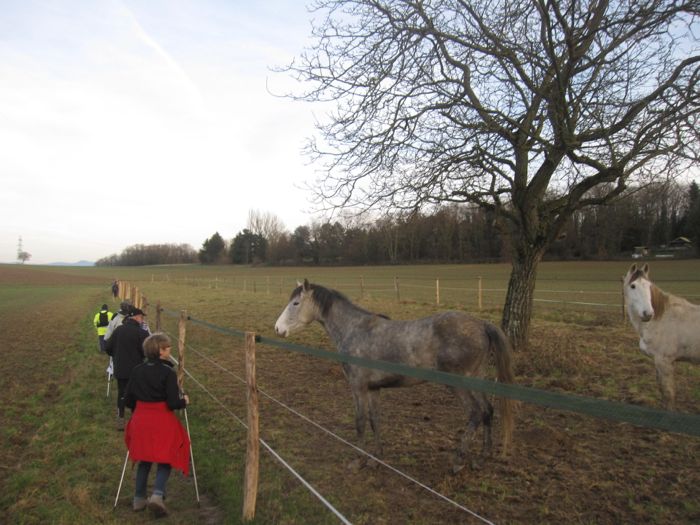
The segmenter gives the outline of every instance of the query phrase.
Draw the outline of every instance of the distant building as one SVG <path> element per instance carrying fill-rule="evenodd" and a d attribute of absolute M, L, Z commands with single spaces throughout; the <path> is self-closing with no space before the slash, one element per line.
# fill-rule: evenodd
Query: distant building
<path fill-rule="evenodd" d="M 668 243 L 667 248 L 670 250 L 687 250 L 692 248 L 693 244 L 691 240 L 686 237 L 681 236 L 674 239 Z"/>

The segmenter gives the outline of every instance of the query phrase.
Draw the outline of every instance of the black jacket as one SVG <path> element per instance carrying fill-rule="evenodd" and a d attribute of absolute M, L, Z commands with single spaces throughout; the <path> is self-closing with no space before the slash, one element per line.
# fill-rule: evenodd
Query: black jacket
<path fill-rule="evenodd" d="M 128 379 L 133 368 L 142 363 L 144 359 L 143 344 L 144 340 L 149 336 L 148 332 L 142 329 L 139 323 L 131 318 L 127 318 L 123 323 L 115 329 L 111 336 L 106 342 L 106 350 L 107 354 L 113 357 L 114 365 L 114 377 L 118 379 Z"/>
<path fill-rule="evenodd" d="M 172 363 L 168 361 L 151 359 L 137 366 L 133 369 L 125 391 L 125 405 L 133 410 L 137 401 L 152 402 L 158 402 L 165 401 L 171 410 L 185 408 L 186 404 L 185 400 L 180 398 L 176 372 L 172 368 Z"/>

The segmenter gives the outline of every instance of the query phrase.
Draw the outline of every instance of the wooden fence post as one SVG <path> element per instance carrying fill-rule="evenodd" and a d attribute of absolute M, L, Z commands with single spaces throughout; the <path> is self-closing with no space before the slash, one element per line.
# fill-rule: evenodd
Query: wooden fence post
<path fill-rule="evenodd" d="M 249 521 L 254 518 L 258 487 L 259 469 L 259 427 L 258 394 L 256 378 L 255 332 L 245 332 L 245 353 L 247 392 L 247 421 L 248 427 L 244 485 L 243 521 Z"/>
<path fill-rule="evenodd" d="M 624 291 L 624 276 L 622 276 L 621 279 L 621 301 L 622 319 L 623 323 L 627 321 L 626 314 L 626 309 Z"/>
<path fill-rule="evenodd" d="M 394 283 L 396 298 L 397 302 L 400 302 L 400 297 L 399 282 L 397 277 L 394 277 Z"/>
<path fill-rule="evenodd" d="M 360 278 L 360 297 L 361 299 L 364 298 L 364 278 L 362 275 Z"/>
<path fill-rule="evenodd" d="M 439 279 L 440 278 L 436 279 L 436 305 L 440 306 L 440 290 Z"/>
<path fill-rule="evenodd" d="M 160 300 L 158 301 L 156 305 L 156 331 L 161 331 L 161 310 L 162 312 Z"/>
<path fill-rule="evenodd" d="M 483 296 L 482 287 L 482 277 L 480 276 L 479 275 L 477 284 L 478 298 L 478 310 L 482 310 L 482 294 Z"/>

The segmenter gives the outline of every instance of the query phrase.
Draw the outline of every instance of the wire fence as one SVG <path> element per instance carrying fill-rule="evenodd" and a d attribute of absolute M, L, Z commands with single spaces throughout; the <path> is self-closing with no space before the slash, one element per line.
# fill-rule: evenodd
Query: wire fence
<path fill-rule="evenodd" d="M 466 388 L 552 408 L 574 412 L 596 417 L 696 436 L 700 436 L 700 416 L 676 413 L 580 396 L 550 392 L 522 386 L 504 384 L 484 379 L 454 375 L 435 370 L 417 369 L 398 364 L 371 360 L 344 355 L 264 337 L 256 337 L 257 341 L 262 345 L 333 361 L 398 373 L 416 378 L 459 388 Z M 453 507 L 484 523 L 493 523 L 483 516 L 426 484 L 355 445 L 290 405 L 264 390 L 258 389 L 263 396 L 312 426 Z M 341 512 L 292 466 L 289 459 L 285 459 L 265 440 L 261 438 L 260 443 L 284 468 L 288 470 L 326 507 L 343 523 L 351 523 Z M 191 343 L 186 347 L 203 361 L 225 373 L 245 387 L 246 380 Z M 188 316 L 188 322 L 223 335 L 241 338 L 245 336 L 244 331 L 224 327 Z M 186 371 L 193 381 L 243 427 L 247 428 L 243 419 L 238 416 L 201 381 L 194 378 L 190 372 Z M 163 309 L 164 314 L 177 318 L 179 312 Z"/>
<path fill-rule="evenodd" d="M 517 385 L 500 383 L 484 379 L 456 375 L 429 369 L 418 369 L 399 364 L 372 360 L 349 356 L 274 339 L 258 336 L 257 341 L 262 345 L 281 349 L 322 359 L 394 373 L 444 385 L 483 392 L 545 407 L 568 411 L 605 419 L 694 436 L 700 436 L 700 416 L 671 412 L 588 397 L 546 391 Z M 456 508 L 485 523 L 492 523 L 482 516 L 409 475 L 368 453 L 274 396 L 261 390 L 265 397 L 314 427 L 369 458 Z M 261 439 L 261 444 L 276 460 L 286 468 L 343 523 L 350 522 L 286 461 L 268 443 Z M 188 317 L 188 323 L 228 336 L 244 337 L 245 331 L 224 327 L 202 320 Z M 245 380 L 235 374 L 199 349 L 188 345 L 201 359 L 245 385 Z M 201 382 L 197 380 L 186 370 L 189 377 L 232 417 L 246 428 L 246 424 Z M 168 316 L 177 317 L 179 312 L 158 308 Z"/>
<path fill-rule="evenodd" d="M 441 500 L 466 513 L 483 523 L 492 524 L 489 520 L 431 487 L 345 439 L 326 427 L 263 390 L 258 389 L 263 396 L 292 414 L 346 446 L 428 492 Z M 291 470 L 300 481 L 328 508 L 346 524 L 348 520 L 301 476 L 292 469 L 286 461 L 268 445 L 261 440 L 266 449 L 287 468 Z M 246 380 L 188 343 L 187 348 L 193 351 L 196 355 L 233 378 L 240 383 L 245 386 Z M 195 380 L 202 389 L 228 412 L 243 426 L 247 428 L 243 420 L 234 414 L 219 400 L 214 396 L 199 382 Z M 231 335 L 241 336 L 237 331 L 231 331 Z M 200 321 L 189 319 L 194 322 L 203 323 Z M 173 339 L 177 340 L 177 336 L 172 335 Z M 207 322 L 206 326 L 210 326 Z"/>
<path fill-rule="evenodd" d="M 459 306 L 478 311 L 486 309 L 502 309 L 505 302 L 507 290 L 502 279 L 476 277 L 471 279 L 439 278 L 432 279 L 421 277 L 400 278 L 364 277 L 352 278 L 322 278 L 323 283 L 355 299 L 395 300 L 401 302 L 413 302 L 443 306 Z M 533 300 L 536 308 L 551 309 L 571 309 L 606 313 L 620 311 L 620 319 L 624 319 L 624 301 L 622 293 L 621 280 L 553 280 L 540 279 L 535 290 Z M 231 277 L 216 277 L 212 278 L 192 277 L 164 278 L 160 276 L 161 280 L 177 285 L 198 287 L 230 289 L 239 293 L 258 295 L 287 295 L 297 284 L 296 278 L 289 276 Z M 683 293 L 691 301 L 699 301 L 700 295 Z M 580 288 L 570 288 L 578 282 Z"/>

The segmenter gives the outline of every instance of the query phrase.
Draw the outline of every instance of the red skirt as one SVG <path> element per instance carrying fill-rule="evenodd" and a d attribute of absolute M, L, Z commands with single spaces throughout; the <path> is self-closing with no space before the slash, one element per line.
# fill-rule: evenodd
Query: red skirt
<path fill-rule="evenodd" d="M 181 470 L 186 476 L 189 471 L 189 463 L 190 441 L 185 430 L 173 411 L 168 408 L 166 402 L 145 402 L 137 401 L 135 409 L 125 429 L 125 441 L 132 461 L 143 461 L 170 464 L 173 468 Z"/>

